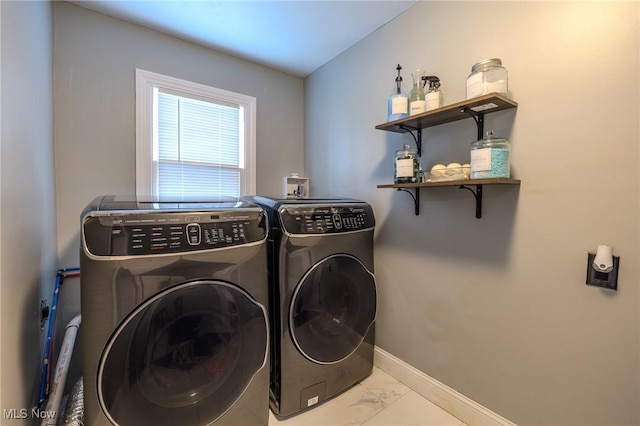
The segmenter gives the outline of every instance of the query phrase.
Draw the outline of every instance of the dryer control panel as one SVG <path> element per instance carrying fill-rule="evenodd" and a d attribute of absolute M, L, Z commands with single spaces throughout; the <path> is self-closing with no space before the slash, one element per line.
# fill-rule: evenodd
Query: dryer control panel
<path fill-rule="evenodd" d="M 329 234 L 358 231 L 372 228 L 376 225 L 372 209 L 368 204 L 348 204 L 346 205 L 290 205 L 282 207 L 279 212 L 282 225 L 285 231 L 292 234 Z"/>
<path fill-rule="evenodd" d="M 95 256 L 119 256 L 152 255 L 224 248 L 261 241 L 266 238 L 266 220 L 263 211 L 245 211 L 240 210 L 220 212 L 171 212 L 147 214 L 125 213 L 96 214 L 87 216 L 83 223 L 83 240 L 85 249 Z"/>

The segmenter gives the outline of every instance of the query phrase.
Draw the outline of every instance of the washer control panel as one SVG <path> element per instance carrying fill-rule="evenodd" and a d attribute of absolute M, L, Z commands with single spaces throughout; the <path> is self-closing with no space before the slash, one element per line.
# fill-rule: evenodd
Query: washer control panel
<path fill-rule="evenodd" d="M 151 255 L 223 248 L 265 240 L 267 232 L 265 214 L 261 211 L 237 211 L 219 212 L 172 212 L 145 214 L 112 212 L 107 214 L 88 215 L 83 222 L 83 237 L 85 249 L 97 256 L 116 256 Z"/>
<path fill-rule="evenodd" d="M 285 231 L 292 234 L 329 234 L 345 232 L 350 232 L 373 228 L 375 224 L 375 221 L 372 209 L 368 204 L 349 204 L 345 205 L 291 205 L 285 206 L 280 209 L 280 216 L 282 225 Z"/>

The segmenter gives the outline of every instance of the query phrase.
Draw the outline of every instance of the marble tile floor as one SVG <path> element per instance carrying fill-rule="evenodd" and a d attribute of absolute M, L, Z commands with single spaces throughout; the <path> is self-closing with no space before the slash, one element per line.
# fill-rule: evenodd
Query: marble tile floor
<path fill-rule="evenodd" d="M 378 426 L 467 426 L 463 422 L 440 408 L 391 376 L 374 366 L 372 375 L 342 394 L 308 411 L 281 421 L 277 420 L 270 412 L 269 426 L 275 426 Z"/>

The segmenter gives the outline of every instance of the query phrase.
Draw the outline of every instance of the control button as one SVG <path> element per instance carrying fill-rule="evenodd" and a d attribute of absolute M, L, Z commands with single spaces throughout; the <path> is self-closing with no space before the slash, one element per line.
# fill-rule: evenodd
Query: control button
<path fill-rule="evenodd" d="M 332 215 L 333 222 L 335 226 L 336 229 L 342 229 L 343 225 L 342 223 L 342 219 L 340 215 L 336 213 Z"/>
<path fill-rule="evenodd" d="M 199 224 L 195 223 L 187 224 L 186 230 L 187 228 L 187 240 L 188 244 L 193 246 L 195 245 L 199 245 L 201 241 L 201 228 Z"/>

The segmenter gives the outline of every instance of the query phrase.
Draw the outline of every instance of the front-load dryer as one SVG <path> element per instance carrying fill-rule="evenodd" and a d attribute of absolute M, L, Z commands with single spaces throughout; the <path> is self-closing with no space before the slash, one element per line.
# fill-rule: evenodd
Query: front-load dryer
<path fill-rule="evenodd" d="M 356 384 L 372 372 L 377 295 L 374 274 L 374 260 L 373 241 L 375 220 L 371 205 L 358 200 L 344 199 L 272 199 L 258 196 L 250 198 L 265 208 L 271 225 L 269 237 L 270 303 L 272 334 L 271 347 L 270 406 L 276 417 L 283 418 L 299 413 L 335 396 Z"/>
<path fill-rule="evenodd" d="M 254 204 L 242 201 L 144 203 L 122 197 L 104 196 L 96 199 L 84 210 L 81 220 L 81 310 L 83 321 L 82 349 L 86 424 L 93 426 L 111 425 L 136 426 L 267 425 L 269 408 L 268 383 L 268 350 L 269 344 L 267 262 L 267 223 L 264 211 Z"/>

